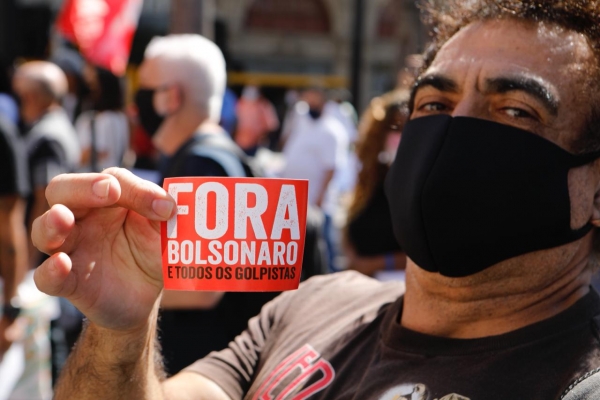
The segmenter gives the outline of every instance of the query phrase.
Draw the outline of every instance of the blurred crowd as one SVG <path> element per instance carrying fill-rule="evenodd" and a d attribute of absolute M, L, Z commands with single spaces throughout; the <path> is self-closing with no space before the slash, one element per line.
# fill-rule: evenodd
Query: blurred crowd
<path fill-rule="evenodd" d="M 181 35 L 152 40 L 146 52 L 146 59 L 130 81 L 85 61 L 74 49 L 64 49 L 49 60 L 0 65 L 0 215 L 0 302 L 3 306 L 0 329 L 0 400 L 15 398 L 52 398 L 52 386 L 81 329 L 83 316 L 68 302 L 40 294 L 33 283 L 32 272 L 47 257 L 35 249 L 29 238 L 34 220 L 49 209 L 45 194 L 49 182 L 59 174 L 75 172 L 98 172 L 111 167 L 124 167 L 139 176 L 159 184 L 168 176 L 255 176 L 309 179 L 309 212 L 302 278 L 349 269 L 385 279 L 401 279 L 406 257 L 394 238 L 382 183 L 401 139 L 402 129 L 407 117 L 410 79 L 395 91 L 373 99 L 359 120 L 349 92 L 343 88 L 312 87 L 289 89 L 282 104 L 274 104 L 257 84 L 226 89 L 224 62 L 217 47 L 198 35 Z M 277 294 L 259 293 L 165 293 L 161 313 L 161 341 L 168 373 L 175 373 L 198 358 L 223 347 L 246 326 L 246 321 Z M 189 343 L 203 343 L 190 351 Z"/>

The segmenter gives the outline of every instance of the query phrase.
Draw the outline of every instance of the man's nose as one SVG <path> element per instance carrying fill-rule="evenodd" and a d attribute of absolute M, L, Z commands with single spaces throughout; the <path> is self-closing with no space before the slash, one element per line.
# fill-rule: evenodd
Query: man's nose
<path fill-rule="evenodd" d="M 489 117 L 489 109 L 486 102 L 484 97 L 476 93 L 470 93 L 460 98 L 452 111 L 451 115 L 454 117 L 461 116 L 470 117 L 485 118 Z"/>

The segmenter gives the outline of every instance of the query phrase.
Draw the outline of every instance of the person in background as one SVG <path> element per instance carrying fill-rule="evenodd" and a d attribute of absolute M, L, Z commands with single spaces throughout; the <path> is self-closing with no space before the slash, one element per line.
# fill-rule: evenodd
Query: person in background
<path fill-rule="evenodd" d="M 356 111 L 351 103 L 351 95 L 347 89 L 335 89 L 329 91 L 329 98 L 324 107 L 324 113 L 335 118 L 344 125 L 350 143 L 355 143 L 357 139 L 357 116 Z"/>
<path fill-rule="evenodd" d="M 348 258 L 348 268 L 370 275 L 382 270 L 405 269 L 406 257 L 394 237 L 388 203 L 384 190 L 384 181 L 390 165 L 394 159 L 401 137 L 401 132 L 408 117 L 408 102 L 410 94 L 407 90 L 398 90 L 373 99 L 364 114 L 359 125 L 359 136 L 356 152 L 361 166 L 353 199 L 349 209 L 344 241 Z"/>
<path fill-rule="evenodd" d="M 18 125 L 19 121 L 19 110 L 13 94 L 10 77 L 13 71 L 13 67 L 12 63 L 0 57 L 0 115 L 2 116 L 14 125 Z"/>
<path fill-rule="evenodd" d="M 225 63 L 222 53 L 214 43 L 199 35 L 170 35 L 165 37 L 153 39 L 146 48 L 143 61 L 139 70 L 139 89 L 135 97 L 140 122 L 162 156 L 160 171 L 162 178 L 181 176 L 219 176 L 242 177 L 249 176 L 247 156 L 232 140 L 219 124 L 226 78 Z M 166 291 L 162 297 L 161 306 L 160 340 L 165 356 L 165 366 L 170 374 L 176 373 L 194 360 L 226 345 L 245 328 L 248 318 L 258 313 L 265 303 L 275 297 L 277 293 L 226 293 Z"/>
<path fill-rule="evenodd" d="M 237 127 L 234 137 L 235 141 L 248 155 L 252 156 L 256 155 L 260 145 L 270 132 L 279 128 L 279 121 L 275 109 L 269 100 L 262 95 L 259 88 L 251 85 L 244 88 L 241 98 L 238 100 L 236 108 L 237 118 Z"/>
<path fill-rule="evenodd" d="M 279 149 L 283 149 L 294 127 L 295 121 L 299 114 L 305 114 L 307 111 L 307 107 L 305 102 L 300 102 L 299 99 L 300 95 L 297 89 L 288 89 L 284 96 L 284 104 L 285 110 L 282 124 L 282 128 L 278 139 L 278 143 L 276 147 Z"/>
<path fill-rule="evenodd" d="M 21 302 L 18 296 L 17 289 L 27 270 L 27 236 L 24 223 L 26 199 L 29 194 L 29 181 L 25 154 L 18 136 L 17 127 L 2 115 L 0 115 L 0 178 L 0 302 L 2 309 L 0 316 L 0 362 L 18 336 L 18 326 L 16 322 L 21 312 Z"/>
<path fill-rule="evenodd" d="M 45 192 L 48 184 L 57 175 L 76 171 L 80 158 L 80 148 L 75 131 L 61 103 L 68 90 L 67 78 L 64 73 L 56 64 L 45 61 L 31 61 L 23 64 L 16 69 L 13 79 L 14 94 L 20 99 L 22 132 L 27 156 L 31 194 L 28 200 L 26 221 L 29 233 L 35 219 L 47 211 L 49 207 L 45 197 Z M 60 319 L 52 322 L 52 361 L 54 377 L 56 377 L 68 354 L 68 347 L 65 337 L 71 326 L 64 320 L 75 308 L 67 301 L 61 300 L 60 306 L 63 311 L 60 315 Z M 29 242 L 29 268 L 34 269 L 46 258 Z"/>
<path fill-rule="evenodd" d="M 140 170 L 144 173 L 149 173 L 155 176 L 150 180 L 158 184 L 161 179 L 158 172 L 159 153 L 153 144 L 150 136 L 141 124 L 139 118 L 139 111 L 136 105 L 133 103 L 126 107 L 126 114 L 128 117 L 131 128 L 130 146 L 135 156 L 135 160 L 133 168 L 137 174 Z"/>
<path fill-rule="evenodd" d="M 33 272 L 27 273 L 28 265 L 28 239 L 25 224 L 26 203 L 30 188 L 27 160 L 24 147 L 16 127 L 12 122 L 0 115 L 0 283 L 0 400 L 15 399 L 51 399 L 50 341 L 49 337 L 50 321 L 58 312 L 57 301 L 37 291 L 33 282 Z"/>
<path fill-rule="evenodd" d="M 359 163 L 353 150 L 356 144 L 358 134 L 357 129 L 357 114 L 355 109 L 350 102 L 352 96 L 347 89 L 339 88 L 328 91 L 329 99 L 325 104 L 323 113 L 336 119 L 343 125 L 348 136 L 348 154 L 347 167 L 340 171 L 340 175 L 336 177 L 339 190 L 341 195 L 352 192 L 356 183 Z"/>
<path fill-rule="evenodd" d="M 324 213 L 324 236 L 327 244 L 328 256 L 328 262 L 331 270 L 336 270 L 334 262 L 337 251 L 333 223 L 333 219 L 338 207 L 338 182 L 336 178 L 347 165 L 348 137 L 342 124 L 334 118 L 323 113 L 326 100 L 325 93 L 319 88 L 309 88 L 302 93 L 301 102 L 295 107 L 301 109 L 305 106 L 305 113 L 299 113 L 294 116 L 294 121 L 283 151 L 286 163 L 281 177 L 293 179 L 309 179 L 309 204 L 317 207 Z"/>
<path fill-rule="evenodd" d="M 237 124 L 237 117 L 236 113 L 237 105 L 238 100 L 236 95 L 231 88 L 226 88 L 223 98 L 223 103 L 220 120 L 220 126 L 232 137 L 234 136 Z"/>
<path fill-rule="evenodd" d="M 85 110 L 89 110 L 91 106 L 88 102 L 89 89 L 84 80 L 83 74 L 85 62 L 78 51 L 70 47 L 70 44 L 63 44 L 54 52 L 50 61 L 59 66 L 63 71 L 67 79 L 68 87 L 67 93 L 62 97 L 62 106 L 73 124 L 79 115 Z"/>
<path fill-rule="evenodd" d="M 32 193 L 28 206 L 28 226 L 30 231 L 33 220 L 48 210 L 48 205 L 45 198 L 45 190 L 51 179 L 60 174 L 75 171 L 80 159 L 80 149 L 77 137 L 73 127 L 67 115 L 61 105 L 61 100 L 67 92 L 67 80 L 65 75 L 59 67 L 52 63 L 44 61 L 31 61 L 18 67 L 13 78 L 13 87 L 15 94 L 20 100 L 21 107 L 20 112 L 25 131 L 23 132 L 28 160 Z M 30 265 L 33 270 L 39 264 L 41 255 L 34 247 L 30 245 Z"/>
<path fill-rule="evenodd" d="M 84 71 L 84 77 L 89 88 L 93 110 L 82 113 L 76 120 L 75 127 L 81 148 L 81 157 L 79 171 L 89 171 L 98 172 L 113 166 L 121 166 L 124 157 L 129 147 L 129 125 L 127 117 L 123 111 L 124 95 L 120 79 L 109 71 L 102 68 L 87 65 Z"/>

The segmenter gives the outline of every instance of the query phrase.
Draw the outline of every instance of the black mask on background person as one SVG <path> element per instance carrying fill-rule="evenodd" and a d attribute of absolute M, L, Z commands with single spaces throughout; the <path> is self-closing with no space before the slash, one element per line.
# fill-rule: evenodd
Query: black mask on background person
<path fill-rule="evenodd" d="M 140 123 L 151 138 L 155 134 L 164 120 L 164 117 L 158 114 L 155 109 L 153 103 L 153 98 L 155 91 L 154 89 L 139 89 L 135 96 L 135 103 L 138 109 Z"/>
<path fill-rule="evenodd" d="M 501 261 L 530 252 L 564 245 L 583 237 L 593 226 L 589 223 L 575 230 L 571 230 L 571 209 L 568 185 L 568 173 L 570 169 L 587 164 L 600 157 L 600 152 L 578 155 L 574 155 L 542 137 L 520 129 L 489 121 L 474 118 L 437 115 L 411 120 L 406 124 L 396 158 L 386 178 L 386 188 L 395 236 L 407 255 L 422 269 L 451 277 L 462 277 L 477 273 Z"/>
<path fill-rule="evenodd" d="M 308 112 L 309 116 L 314 120 L 316 120 L 320 118 L 322 114 L 322 111 L 317 109 L 311 108 L 310 108 Z"/>

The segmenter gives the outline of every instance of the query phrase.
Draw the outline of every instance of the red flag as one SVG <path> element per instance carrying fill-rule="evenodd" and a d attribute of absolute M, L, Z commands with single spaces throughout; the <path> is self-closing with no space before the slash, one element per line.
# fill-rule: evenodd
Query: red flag
<path fill-rule="evenodd" d="M 107 69 L 118 75 L 124 74 L 126 68 L 133 37 L 141 10 L 143 0 L 66 0 L 57 21 L 57 28 L 66 38 L 79 46 L 81 52 L 88 61 L 94 64 Z"/>

